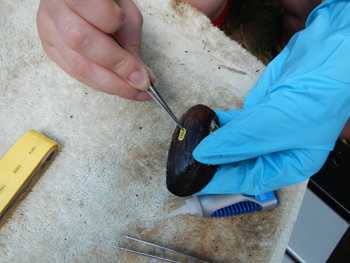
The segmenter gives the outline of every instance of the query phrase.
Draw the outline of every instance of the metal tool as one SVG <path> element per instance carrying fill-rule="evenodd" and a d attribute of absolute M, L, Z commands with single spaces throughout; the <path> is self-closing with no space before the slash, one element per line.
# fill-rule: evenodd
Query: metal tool
<path fill-rule="evenodd" d="M 125 238 L 134 241 L 139 242 L 143 244 L 152 246 L 158 248 L 175 253 L 179 254 L 186 257 L 190 258 L 197 261 L 197 262 L 210 263 L 196 258 L 177 251 L 164 247 L 151 243 L 134 238 L 127 236 L 122 236 Z M 118 247 L 114 247 L 117 249 L 140 255 L 164 261 L 166 262 L 181 263 L 181 262 L 163 258 L 140 252 L 131 250 L 124 248 Z"/>
<path fill-rule="evenodd" d="M 155 88 L 152 83 L 150 83 L 150 87 L 147 91 L 150 96 L 166 111 L 175 122 L 180 129 L 182 130 L 184 129 L 182 125 L 181 125 L 179 121 L 168 106 L 162 98 L 158 92 Z"/>
<path fill-rule="evenodd" d="M 173 113 L 169 107 L 165 102 L 151 82 L 150 85 L 150 87 L 146 90 L 149 95 L 166 111 L 175 122 L 180 129 L 182 130 L 184 129 L 180 122 L 179 121 Z M 124 49 L 125 49 L 124 47 L 118 39 L 112 34 L 110 34 L 111 37 Z"/>

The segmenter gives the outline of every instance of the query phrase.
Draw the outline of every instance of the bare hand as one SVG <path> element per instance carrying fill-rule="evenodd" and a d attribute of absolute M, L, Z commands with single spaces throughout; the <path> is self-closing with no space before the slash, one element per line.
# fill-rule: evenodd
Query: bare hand
<path fill-rule="evenodd" d="M 143 22 L 141 13 L 131 0 L 101 0 L 97 1 L 89 0 L 42 0 L 37 15 L 37 23 L 39 35 L 44 49 L 48 56 L 63 69 L 66 73 L 94 89 L 129 99 L 143 101 L 151 99 L 145 90 L 149 87 L 150 79 L 156 86 L 156 81 L 152 72 L 142 61 L 140 52 L 142 24 Z M 114 34 L 126 49 L 121 48 L 108 34 Z"/>

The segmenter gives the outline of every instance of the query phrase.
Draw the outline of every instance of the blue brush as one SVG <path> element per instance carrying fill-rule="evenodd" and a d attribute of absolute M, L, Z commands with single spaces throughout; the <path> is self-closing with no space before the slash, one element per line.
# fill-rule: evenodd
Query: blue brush
<path fill-rule="evenodd" d="M 189 213 L 193 215 L 198 214 L 205 217 L 209 217 L 218 218 L 236 216 L 258 211 L 262 212 L 276 208 L 280 202 L 276 191 L 272 191 L 267 193 L 255 196 L 250 195 L 236 194 L 210 195 L 194 196 L 190 199 L 186 200 L 185 205 L 174 211 L 168 214 L 168 217 L 176 216 L 176 215 Z"/>

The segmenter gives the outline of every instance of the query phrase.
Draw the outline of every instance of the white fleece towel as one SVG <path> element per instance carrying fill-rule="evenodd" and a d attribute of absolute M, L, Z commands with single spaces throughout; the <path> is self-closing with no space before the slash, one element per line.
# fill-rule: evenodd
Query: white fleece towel
<path fill-rule="evenodd" d="M 10 218 L 0 230 L 0 262 L 157 262 L 151 259 L 116 250 L 114 246 L 134 247 L 134 243 L 123 239 L 120 235 L 128 235 L 159 244 L 211 262 L 281 262 L 305 189 L 305 183 L 278 190 L 282 204 L 276 209 L 262 213 L 254 213 L 227 219 L 210 219 L 187 215 L 166 219 L 168 213 L 184 204 L 184 198 L 175 197 L 165 189 L 166 156 L 175 124 L 155 102 L 138 103 L 92 90 L 67 75 L 45 55 L 38 38 L 35 19 L 40 0 L 13 1 L 1 0 L 0 8 L 0 157 L 4 155 L 21 135 L 32 128 L 60 143 L 61 149 L 57 158 Z M 245 97 L 264 69 L 263 65 L 239 45 L 210 24 L 207 18 L 182 1 L 160 0 L 136 0 L 144 18 L 143 39 L 143 59 L 153 70 L 159 81 L 159 91 L 178 117 L 195 104 L 204 104 L 214 109 L 241 108 Z M 150 250 L 143 246 L 134 248 L 183 261 L 184 259 L 173 254 L 164 254 L 158 250 Z"/>

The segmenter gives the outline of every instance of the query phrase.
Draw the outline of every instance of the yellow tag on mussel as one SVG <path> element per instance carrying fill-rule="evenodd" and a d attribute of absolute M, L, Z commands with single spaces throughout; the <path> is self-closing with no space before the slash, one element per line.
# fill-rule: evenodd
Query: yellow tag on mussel
<path fill-rule="evenodd" d="M 180 130 L 180 134 L 179 135 L 178 140 L 181 141 L 184 139 L 186 133 L 186 129 L 184 128 Z"/>

